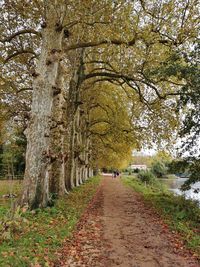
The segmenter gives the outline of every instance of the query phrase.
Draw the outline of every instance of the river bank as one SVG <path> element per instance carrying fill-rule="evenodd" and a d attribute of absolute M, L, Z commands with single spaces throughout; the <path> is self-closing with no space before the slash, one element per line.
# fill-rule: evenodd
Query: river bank
<path fill-rule="evenodd" d="M 190 199 L 195 200 L 199 202 L 199 207 L 200 205 L 200 182 L 196 182 L 195 184 L 191 185 L 191 190 L 181 191 L 181 186 L 189 179 L 187 178 L 180 178 L 174 175 L 174 178 L 172 179 L 160 179 L 161 182 L 166 185 L 169 190 L 174 193 L 178 195 L 181 195 L 185 197 L 186 199 Z"/>

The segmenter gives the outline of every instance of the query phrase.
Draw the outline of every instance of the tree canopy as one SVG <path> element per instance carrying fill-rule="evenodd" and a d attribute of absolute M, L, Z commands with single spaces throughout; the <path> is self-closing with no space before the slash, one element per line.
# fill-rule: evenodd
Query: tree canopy
<path fill-rule="evenodd" d="M 181 112 L 186 109 L 188 114 L 185 118 L 182 132 L 189 133 L 195 128 L 187 123 L 195 120 L 196 126 L 194 132 L 198 133 L 198 120 L 193 110 L 197 105 L 198 85 L 197 48 L 199 20 L 198 0 L 193 0 L 184 2 L 179 0 L 154 1 L 142 0 L 128 1 L 124 0 L 114 1 L 58 1 L 17 1 L 9 0 L 1 3 L 1 27 L 0 54 L 1 74 L 0 79 L 2 100 L 0 104 L 3 111 L 7 106 L 10 121 L 13 121 L 13 127 L 21 127 L 25 132 L 27 140 L 26 163 L 24 190 L 21 200 L 22 205 L 26 203 L 32 208 L 46 206 L 51 200 L 51 195 L 60 196 L 92 175 L 93 170 L 105 166 L 119 168 L 125 166 L 131 156 L 131 150 L 156 144 L 161 147 L 175 140 L 180 124 L 181 113 L 177 111 L 178 102 Z"/>

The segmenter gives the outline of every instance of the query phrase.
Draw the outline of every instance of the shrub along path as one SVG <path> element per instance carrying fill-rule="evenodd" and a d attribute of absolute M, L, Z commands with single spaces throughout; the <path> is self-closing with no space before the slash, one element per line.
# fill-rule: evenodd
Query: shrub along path
<path fill-rule="evenodd" d="M 129 188 L 123 185 L 119 179 L 113 179 L 110 177 L 105 177 L 102 182 L 101 186 L 95 197 L 80 221 L 77 230 L 74 234 L 74 238 L 70 241 L 66 241 L 62 249 L 58 252 L 60 261 L 56 262 L 54 266 L 67 266 L 74 267 L 78 266 L 87 267 L 112 267 L 116 266 L 127 267 L 174 267 L 178 266 L 183 267 L 195 267 L 200 266 L 191 256 L 190 252 L 180 245 L 182 243 L 175 234 L 170 232 L 167 227 L 153 209 L 149 208 L 143 201 L 140 195 Z"/>

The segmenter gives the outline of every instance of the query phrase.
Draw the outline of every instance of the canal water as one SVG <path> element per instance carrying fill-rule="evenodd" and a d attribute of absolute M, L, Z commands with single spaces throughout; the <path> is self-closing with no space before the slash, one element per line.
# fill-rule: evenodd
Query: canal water
<path fill-rule="evenodd" d="M 199 205 L 200 203 L 200 182 L 198 182 L 192 185 L 190 190 L 184 191 L 179 190 L 184 183 L 184 182 L 188 180 L 188 178 L 178 178 L 178 177 L 174 179 L 162 179 L 163 182 L 169 189 L 171 191 L 178 195 L 184 195 L 185 197 L 186 198 L 195 200 L 199 201 Z M 197 193 L 193 192 L 196 190 L 198 190 L 199 188 L 199 192 Z"/>

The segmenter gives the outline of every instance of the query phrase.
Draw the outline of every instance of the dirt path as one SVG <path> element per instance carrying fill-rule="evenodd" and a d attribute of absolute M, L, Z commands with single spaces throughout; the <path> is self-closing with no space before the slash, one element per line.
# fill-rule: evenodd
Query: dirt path
<path fill-rule="evenodd" d="M 176 248 L 176 243 L 172 242 L 174 237 L 162 223 L 159 217 L 148 207 L 144 203 L 139 195 L 123 185 L 118 179 L 113 179 L 110 177 L 105 177 L 101 186 L 93 201 L 80 222 L 73 239 L 69 244 L 67 241 L 60 253 L 60 261 L 53 266 L 79 267 L 77 266 L 88 267 L 113 267 L 117 266 L 124 267 L 195 267 L 200 266 L 189 258 L 189 254 L 183 249 L 179 251 Z"/>

